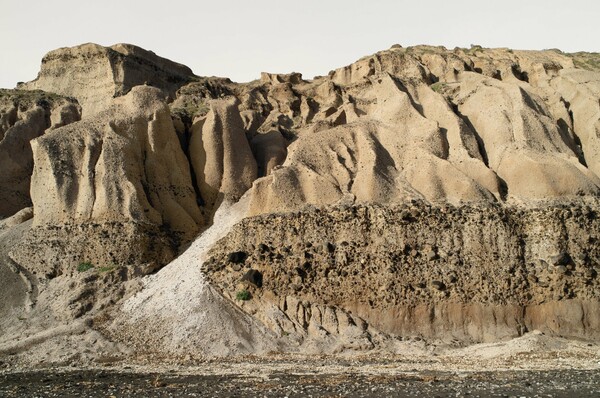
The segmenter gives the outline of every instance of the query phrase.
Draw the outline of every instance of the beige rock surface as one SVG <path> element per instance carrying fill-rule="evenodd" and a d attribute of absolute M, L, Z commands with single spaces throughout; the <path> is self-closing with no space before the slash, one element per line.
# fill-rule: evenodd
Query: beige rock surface
<path fill-rule="evenodd" d="M 33 169 L 33 157 L 29 143 L 33 139 L 42 136 L 45 132 L 79 120 L 80 116 L 80 109 L 76 101 L 66 98 L 37 91 L 32 92 L 17 90 L 0 90 L 0 218 L 11 216 L 22 209 L 31 206 L 30 189 L 30 179 Z"/>
<path fill-rule="evenodd" d="M 192 92 L 206 100 L 224 95 L 234 95 L 240 99 L 239 109 L 247 136 L 252 140 L 265 140 L 264 144 L 252 146 L 262 178 L 253 187 L 255 199 L 251 211 L 256 214 L 297 209 L 308 203 L 319 205 L 351 200 L 359 202 L 396 203 L 411 198 L 423 198 L 432 202 L 527 201 L 598 193 L 599 180 L 593 168 L 587 167 L 597 149 L 585 151 L 590 145 L 576 133 L 584 122 L 593 130 L 595 121 L 581 121 L 575 130 L 570 104 L 557 88 L 571 71 L 595 76 L 595 72 L 575 70 L 572 57 L 556 51 L 518 51 L 480 48 L 447 50 L 441 47 L 420 46 L 412 48 L 395 48 L 370 56 L 311 81 L 304 80 L 300 74 L 263 74 L 260 81 L 239 85 L 223 80 L 213 80 L 182 90 L 182 98 L 193 98 Z M 255 137 L 256 132 L 271 134 L 277 130 L 286 141 L 276 144 L 273 166 L 264 165 L 263 153 L 270 145 L 262 135 Z M 286 162 L 280 165 L 284 153 L 280 148 L 288 145 Z M 594 99 L 593 83 L 587 78 L 585 85 L 589 85 Z M 586 108 L 594 109 L 595 103 Z"/>
<path fill-rule="evenodd" d="M 583 194 L 597 194 L 600 181 L 595 173 L 581 164 L 575 152 L 568 146 L 544 101 L 526 88 L 469 73 L 453 98 L 454 102 L 458 104 L 458 111 L 477 132 L 482 153 L 487 164 L 506 183 L 509 197 L 528 199 L 538 199 Z M 483 106 L 487 111 L 481 112 Z"/>
<path fill-rule="evenodd" d="M 203 221 L 197 205 L 187 160 L 178 142 L 168 108 L 162 100 L 162 92 L 156 88 L 137 86 L 126 96 L 115 99 L 112 107 L 100 114 L 55 130 L 32 142 L 35 167 L 33 172 L 31 193 L 35 214 L 33 228 L 25 243 L 13 250 L 13 257 L 20 263 L 34 263 L 45 273 L 55 273 L 84 261 L 105 264 L 130 264 L 154 262 L 156 266 L 163 264 L 173 257 L 177 244 L 169 240 L 186 240 L 194 236 Z M 58 246 L 51 242 L 62 241 Z"/>
<path fill-rule="evenodd" d="M 598 99 L 600 96 L 600 77 L 598 72 L 594 72 L 583 70 L 562 70 L 558 78 L 551 83 L 569 105 L 569 109 L 573 122 L 573 128 L 577 135 L 577 139 L 580 143 L 587 167 L 597 175 L 600 175 L 600 103 Z"/>
<path fill-rule="evenodd" d="M 592 164 L 598 151 L 594 143 L 598 95 L 595 84 L 598 72 L 576 69 L 570 56 L 554 51 L 521 51 L 476 48 L 450 51 L 439 47 L 420 46 L 412 48 L 395 48 L 364 58 L 349 66 L 335 70 L 327 77 L 306 81 L 297 76 L 264 74 L 261 81 L 264 92 L 259 96 L 270 104 L 259 109 L 262 115 L 268 112 L 261 130 L 278 128 L 284 134 L 292 130 L 300 139 L 289 146 L 286 161 L 272 173 L 254 184 L 253 214 L 299 209 L 307 203 L 321 205 L 351 200 L 361 203 L 399 203 L 411 198 L 422 198 L 431 202 L 479 202 L 500 201 L 519 202 L 552 198 L 599 194 L 600 180 Z M 248 96 L 256 98 L 258 89 L 253 87 Z M 577 102 L 580 111 L 567 97 Z"/>
<path fill-rule="evenodd" d="M 107 48 L 90 44 L 48 53 L 38 79 L 22 86 L 75 96 L 82 104 L 85 120 L 52 130 L 33 142 L 33 170 L 31 191 L 34 219 L 25 211 L 1 222 L 3 277 L 11 281 L 15 299 L 0 309 L 11 314 L 0 326 L 10 325 L 0 343 L 0 354 L 38 352 L 45 341 L 60 351 L 77 352 L 77 333 L 100 341 L 110 355 L 130 355 L 117 342 L 167 356 L 189 352 L 211 356 L 282 352 L 329 353 L 394 350 L 398 336 L 457 344 L 508 339 L 538 328 L 551 336 L 598 340 L 600 333 L 598 282 L 598 235 L 600 80 L 593 55 L 480 48 L 448 50 L 440 46 L 393 47 L 309 81 L 298 74 L 264 73 L 259 80 L 238 85 L 225 78 L 196 78 L 189 69 L 132 46 L 119 45 Z M 29 125 L 57 126 L 68 123 L 71 110 L 57 107 L 47 114 L 32 106 L 21 113 Z M 0 116 L 0 136 L 14 136 L 19 111 L 9 107 Z M 223 217 L 229 203 L 244 198 L 231 216 Z M 187 243 L 214 217 L 212 225 L 187 248 Z M 251 300 L 237 300 L 238 292 L 248 290 Z M 23 309 L 31 303 L 36 286 L 36 301 L 30 313 Z M 77 272 L 80 263 L 90 263 L 93 269 Z M 29 314 L 26 323 L 13 322 L 24 313 Z M 184 253 L 159 272 L 180 250 Z M 24 200 L 14 211 L 29 205 Z"/>
<path fill-rule="evenodd" d="M 274 168 L 283 164 L 287 156 L 287 142 L 279 131 L 272 131 L 267 133 L 258 134 L 252 139 L 251 144 L 252 150 L 257 163 L 257 172 L 259 177 L 270 175 Z"/>
<path fill-rule="evenodd" d="M 246 137 L 243 122 L 238 109 L 238 102 L 233 96 L 227 99 L 213 100 L 210 104 L 210 110 L 205 120 L 200 120 L 194 124 L 190 144 L 190 158 L 196 177 L 201 197 L 207 207 L 212 209 L 223 196 L 229 199 L 239 199 L 257 177 L 257 165 Z"/>
<path fill-rule="evenodd" d="M 328 76 L 306 81 L 299 73 L 285 74 L 264 73 L 258 81 L 237 85 L 227 79 L 201 78 L 184 86 L 184 79 L 169 87 L 156 83 L 176 97 L 172 105 L 182 146 L 193 166 L 195 183 L 202 200 L 211 207 L 220 193 L 238 197 L 258 175 L 268 177 L 255 185 L 254 213 L 296 209 L 306 201 L 313 204 L 330 204 L 350 199 L 362 202 L 395 203 L 413 197 L 449 202 L 503 200 L 527 201 L 555 197 L 597 194 L 599 182 L 594 165 L 596 155 L 594 110 L 597 91 L 594 87 L 597 72 L 574 68 L 592 62 L 581 55 L 570 55 L 554 51 L 515 51 L 507 49 L 484 49 L 478 46 L 450 51 L 442 47 L 419 46 L 406 48 L 397 47 L 363 58 L 351 65 L 332 71 Z M 108 48 L 88 44 L 70 49 L 60 49 L 48 55 L 39 78 L 24 88 L 47 81 L 49 86 L 61 86 L 44 77 L 60 69 L 96 68 L 104 62 L 83 62 L 84 57 L 116 58 L 122 65 L 124 78 L 112 79 L 123 87 L 109 92 L 94 88 L 90 90 L 103 105 L 141 81 L 147 66 L 141 59 L 159 66 L 162 77 L 191 75 L 183 67 L 132 46 L 118 45 Z M 209 101 L 227 96 L 238 98 L 237 108 L 210 112 Z M 338 142 L 358 135 L 361 142 L 342 144 L 358 157 L 349 161 Z M 254 156 L 249 155 L 242 131 L 251 143 Z M 206 116 L 194 129 L 191 124 L 196 116 Z M 284 164 L 285 148 L 295 139 Z M 226 156 L 229 147 L 234 148 L 235 156 Z M 336 155 L 323 152 L 328 145 Z M 219 139 L 225 137 L 222 154 Z M 206 154 L 198 148 L 211 147 Z M 254 157 L 259 171 L 254 174 Z M 231 179 L 242 181 L 238 184 L 228 183 Z M 202 134 L 207 142 L 200 144 Z"/>
<path fill-rule="evenodd" d="M 19 85 L 20 90 L 42 90 L 76 98 L 83 108 L 83 117 L 91 116 L 110 107 L 112 98 L 124 95 L 137 85 L 150 85 L 164 90 L 173 97 L 178 88 L 189 81 L 194 76 L 191 70 L 187 67 L 158 56 L 152 52 L 129 44 L 118 44 L 108 47 L 88 43 L 78 46 L 53 50 L 44 56 L 40 72 L 35 80 Z"/>

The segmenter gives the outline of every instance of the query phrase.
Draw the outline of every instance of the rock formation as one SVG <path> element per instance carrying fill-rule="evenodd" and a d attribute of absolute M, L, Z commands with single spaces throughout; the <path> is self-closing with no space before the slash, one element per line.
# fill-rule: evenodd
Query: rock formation
<path fill-rule="evenodd" d="M 178 88 L 191 80 L 194 76 L 191 70 L 187 67 L 158 56 L 152 52 L 129 44 L 119 44 L 107 47 L 90 43 L 79 46 L 54 50 L 44 56 L 39 76 L 33 81 L 19 85 L 18 89 L 29 90 L 37 89 L 76 98 L 81 105 L 85 116 L 96 114 L 110 106 L 112 98 L 124 95 L 137 85 L 150 85 L 164 90 L 172 97 Z"/>
<path fill-rule="evenodd" d="M 194 76 L 190 69 L 130 45 L 101 46 L 88 44 L 49 52 L 37 79 L 0 96 L 0 218 L 0 274 L 16 269 L 23 278 L 12 278 L 14 295 L 33 304 L 32 320 L 51 312 L 54 324 L 94 318 L 94 326 L 111 338 L 138 348 L 147 343 L 168 353 L 192 351 L 210 355 L 310 349 L 311 353 L 381 348 L 386 340 L 407 336 L 442 340 L 453 344 L 506 339 L 536 328 L 551 334 L 600 340 L 599 229 L 600 165 L 600 77 L 596 54 L 480 48 L 392 47 L 308 81 L 299 74 L 264 73 L 252 83 L 235 83 L 225 78 Z M 202 346 L 212 324 L 240 328 L 222 336 L 214 350 Z M 13 337 L 23 332 L 5 319 L 0 324 Z"/>
<path fill-rule="evenodd" d="M 331 207 L 310 209 L 302 212 L 260 216 L 244 220 L 214 247 L 206 264 L 210 280 L 234 301 L 237 290 L 246 289 L 253 295 L 253 300 L 239 305 L 260 319 L 279 335 L 296 333 L 314 338 L 315 328 L 329 335 L 340 334 L 339 320 L 329 324 L 321 318 L 325 311 L 336 315 L 351 313 L 355 324 L 365 321 L 364 332 L 369 327 L 391 335 L 421 337 L 445 341 L 478 342 L 496 341 L 521 335 L 525 331 L 538 330 L 570 337 L 596 339 L 600 329 L 600 253 L 597 240 L 600 233 L 599 202 L 574 204 L 569 207 L 551 204 L 531 209 L 494 206 L 435 207 L 416 201 L 411 204 L 384 207 L 376 205 Z M 245 277 L 251 273 L 260 274 L 260 284 Z"/>
<path fill-rule="evenodd" d="M 33 169 L 33 158 L 29 141 L 42 135 L 46 132 L 76 121 L 80 119 L 80 109 L 76 101 L 71 99 L 38 91 L 0 90 L 0 217 L 9 217 L 25 207 L 31 206 L 30 189 L 30 180 Z"/>
<path fill-rule="evenodd" d="M 34 165 L 31 193 L 35 214 L 33 228 L 23 244 L 13 250 L 12 255 L 17 262 L 32 264 L 41 275 L 57 275 L 84 261 L 102 265 L 152 263 L 155 267 L 170 261 L 176 252 L 178 241 L 192 238 L 202 224 L 202 218 L 197 205 L 187 160 L 179 144 L 167 105 L 162 101 L 162 92 L 158 89 L 145 86 L 136 86 L 126 96 L 115 99 L 113 106 L 97 115 L 55 130 L 32 142 Z"/>
<path fill-rule="evenodd" d="M 597 98 L 595 72 L 574 70 L 570 57 L 552 52 L 514 52 L 507 50 L 494 50 L 471 53 L 463 50 L 447 51 L 435 47 L 401 49 L 393 48 L 332 72 L 329 77 L 291 85 L 292 89 L 311 98 L 299 102 L 312 103 L 289 117 L 311 121 L 298 126 L 300 140 L 290 147 L 288 157 L 282 168 L 253 186 L 256 199 L 253 212 L 260 213 L 301 207 L 306 202 L 318 205 L 335 203 L 348 195 L 360 202 L 394 203 L 416 198 L 434 202 L 524 201 L 581 195 L 598 195 L 600 180 L 591 165 L 596 152 L 593 141 L 596 119 L 595 115 L 575 115 L 567 98 L 577 95 L 571 74 L 586 73 L 591 98 Z M 574 124 L 580 122 L 589 127 L 574 130 Z M 286 100 L 291 110 L 295 100 L 290 97 Z M 596 105 L 591 100 L 587 109 L 595 109 Z"/>
<path fill-rule="evenodd" d="M 210 111 L 205 119 L 198 120 L 193 124 L 189 151 L 193 168 L 198 182 L 198 189 L 206 206 L 212 208 L 217 201 L 219 194 L 238 200 L 243 193 L 247 191 L 257 177 L 257 166 L 245 134 L 243 123 L 235 97 L 230 97 L 229 99 L 213 100 L 210 105 Z"/>

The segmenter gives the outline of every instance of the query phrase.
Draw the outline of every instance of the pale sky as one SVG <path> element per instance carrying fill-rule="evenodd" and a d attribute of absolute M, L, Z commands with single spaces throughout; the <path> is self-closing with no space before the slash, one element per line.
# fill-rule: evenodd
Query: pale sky
<path fill-rule="evenodd" d="M 36 78 L 43 55 L 52 49 L 92 42 L 107 46 L 121 42 L 135 44 L 172 60 L 185 64 L 200 76 L 223 76 L 239 82 L 254 80 L 264 71 L 282 73 L 301 72 L 305 78 L 321 75 L 397 43 L 404 46 L 422 44 L 468 47 L 473 43 L 488 47 L 508 47 L 516 49 L 534 49 L 557 48 L 567 52 L 582 51 L 600 52 L 600 2 L 593 0 L 504 0 L 404 1 L 306 0 L 302 1 L 268 0 L 195 1 L 177 0 L 99 0 L 0 0 L 0 87 L 13 88 L 18 81 L 28 81 Z"/>

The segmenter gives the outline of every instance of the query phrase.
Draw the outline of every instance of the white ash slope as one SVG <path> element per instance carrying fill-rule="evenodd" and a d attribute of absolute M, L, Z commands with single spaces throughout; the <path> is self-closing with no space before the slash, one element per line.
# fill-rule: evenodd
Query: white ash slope
<path fill-rule="evenodd" d="M 213 225 L 201 234 L 190 246 L 187 250 L 156 274 L 146 277 L 143 281 L 143 288 L 139 293 L 124 302 L 114 323 L 110 328 L 111 333 L 143 350 L 176 353 L 182 354 L 192 352 L 215 356 L 222 356 L 234 354 L 263 353 L 275 349 L 273 335 L 251 317 L 239 310 L 207 283 L 201 269 L 204 256 L 214 243 L 227 234 L 233 225 L 244 217 L 247 211 L 248 199 L 244 199 L 234 205 L 226 202 L 221 205 L 215 215 Z"/>

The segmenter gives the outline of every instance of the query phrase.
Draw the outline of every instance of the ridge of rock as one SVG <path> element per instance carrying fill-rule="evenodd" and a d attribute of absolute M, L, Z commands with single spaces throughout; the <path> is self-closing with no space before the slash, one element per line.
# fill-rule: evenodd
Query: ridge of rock
<path fill-rule="evenodd" d="M 48 94 L 40 91 L 0 90 L 0 218 L 11 216 L 22 209 L 31 206 L 30 189 L 30 182 L 33 169 L 33 155 L 29 145 L 29 141 L 42 135 L 46 132 L 71 123 L 80 119 L 81 110 L 76 100 L 56 95 Z"/>
<path fill-rule="evenodd" d="M 43 57 L 41 69 L 37 78 L 31 82 L 19 84 L 18 88 L 24 90 L 38 89 L 76 98 L 82 106 L 84 116 L 93 115 L 109 107 L 112 98 L 124 95 L 137 85 L 148 85 L 160 88 L 172 97 L 178 88 L 192 79 L 195 75 L 188 67 L 158 56 L 154 53 L 130 44 L 118 44 L 108 47 L 101 46 L 93 43 L 88 43 L 78 46 L 58 49 L 51 51 Z"/>

